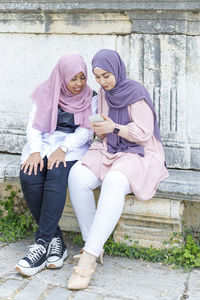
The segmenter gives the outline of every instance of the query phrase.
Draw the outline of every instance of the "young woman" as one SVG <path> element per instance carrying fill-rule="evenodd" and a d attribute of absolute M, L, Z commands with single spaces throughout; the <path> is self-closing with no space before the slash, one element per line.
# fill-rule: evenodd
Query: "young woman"
<path fill-rule="evenodd" d="M 91 276 L 96 267 L 96 259 L 102 252 L 104 244 L 114 229 L 119 219 L 123 209 L 125 195 L 132 191 L 138 199 L 144 201 L 153 197 L 161 180 L 168 177 L 168 172 L 165 166 L 165 159 L 155 112 L 148 92 L 140 83 L 126 78 L 126 73 L 125 66 L 119 55 L 116 51 L 104 49 L 99 51 L 94 57 L 92 63 L 93 72 L 97 81 L 101 86 L 98 98 L 98 109 L 104 120 L 103 122 L 93 122 L 92 127 L 98 138 L 92 145 L 81 161 L 75 164 L 71 170 L 69 178 L 69 187 L 71 200 L 78 219 L 83 238 L 85 242 L 84 250 L 79 261 L 78 266 L 74 267 L 74 272 L 68 282 L 68 289 L 81 289 L 86 288 L 89 284 Z M 96 210 L 93 190 L 101 185 L 101 191 Z"/>
<path fill-rule="evenodd" d="M 58 225 L 65 203 L 69 172 L 74 163 L 84 155 L 92 141 L 93 133 L 90 128 L 89 115 L 96 112 L 97 104 L 97 97 L 91 89 L 86 83 L 87 79 L 87 68 L 81 56 L 73 54 L 61 57 L 47 80 L 37 87 L 31 96 L 33 100 L 33 104 L 27 128 L 27 143 L 24 147 L 22 153 L 21 162 L 20 179 L 23 193 L 28 206 L 38 225 L 37 231 L 35 235 L 35 244 L 31 246 L 27 255 L 18 261 L 15 269 L 22 274 L 29 276 L 33 275 L 46 266 L 48 268 L 57 268 L 62 267 L 64 259 L 67 257 L 67 250 L 63 240 L 61 231 Z"/>

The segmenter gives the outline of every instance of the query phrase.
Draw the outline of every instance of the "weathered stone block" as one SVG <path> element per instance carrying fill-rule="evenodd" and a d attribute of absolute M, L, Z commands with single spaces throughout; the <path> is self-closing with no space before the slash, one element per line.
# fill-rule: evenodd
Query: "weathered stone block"
<path fill-rule="evenodd" d="M 130 34 L 132 25 L 130 18 L 124 13 L 106 13 L 108 12 L 102 13 L 94 12 L 91 14 L 84 12 L 59 12 L 53 13 L 40 11 L 40 12 L 12 13 L 0 13 L 0 22 L 1 32 L 9 33 L 35 33 L 40 34 L 44 33 L 59 34 L 97 34 Z"/>
<path fill-rule="evenodd" d="M 123 212 L 117 225 L 114 232 L 114 237 L 115 241 L 120 242 L 124 242 L 128 244 L 132 244 L 137 241 L 139 245 L 146 247 L 152 246 L 155 248 L 164 248 L 163 242 L 168 241 L 172 232 L 181 233 L 182 225 L 183 203 L 179 201 L 161 198 L 154 198 L 146 202 L 142 202 L 138 201 L 131 195 L 126 196 L 126 200 L 124 206 Z"/>
<path fill-rule="evenodd" d="M 200 148 L 200 142 L 199 138 L 200 134 L 200 120 L 198 116 L 200 113 L 200 109 L 197 98 L 199 98 L 200 92 L 197 78 L 200 78 L 200 67 L 199 53 L 193 52 L 192 48 L 199 49 L 200 37 L 187 37 L 184 35 L 166 35 L 132 34 L 129 38 L 125 37 L 118 38 L 117 45 L 121 52 L 128 68 L 128 72 L 130 77 L 144 84 L 152 96 L 161 132 L 163 144 L 165 149 L 167 165 L 172 168 L 191 168 L 192 166 L 199 170 L 199 158 L 194 153 L 193 148 L 197 149 Z M 127 58 L 124 54 L 126 49 L 129 49 L 127 53 Z"/>
<path fill-rule="evenodd" d="M 200 173 L 199 171 L 185 170 L 169 170 L 169 177 L 160 183 L 156 194 L 158 197 L 170 199 L 179 200 L 181 201 L 184 200 L 188 202 L 196 202 L 200 203 Z"/>
<path fill-rule="evenodd" d="M 20 166 L 20 157 L 19 155 L 5 154 L 0 154 L 0 182 L 3 182 L 7 180 L 16 181 L 16 180 L 19 181 L 18 174 L 19 174 Z"/>
<path fill-rule="evenodd" d="M 67 196 L 66 201 L 63 213 L 61 218 L 59 224 L 62 229 L 63 230 L 67 231 L 80 232 L 80 228 L 79 227 L 78 222 L 71 204 L 71 203 L 68 193 Z"/>

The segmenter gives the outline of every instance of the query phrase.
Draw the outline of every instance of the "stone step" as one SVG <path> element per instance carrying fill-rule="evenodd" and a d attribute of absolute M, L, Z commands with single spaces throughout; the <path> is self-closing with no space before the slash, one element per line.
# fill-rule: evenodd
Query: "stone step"
<path fill-rule="evenodd" d="M 170 199 L 180 200 L 195 201 L 200 201 L 200 171 L 189 170 L 169 169 L 169 177 L 160 183 L 155 197 L 160 197 L 160 196 L 168 198 L 170 195 Z M 0 182 L 6 181 L 18 181 L 19 172 L 20 166 L 20 155 L 8 154 L 0 153 Z"/>

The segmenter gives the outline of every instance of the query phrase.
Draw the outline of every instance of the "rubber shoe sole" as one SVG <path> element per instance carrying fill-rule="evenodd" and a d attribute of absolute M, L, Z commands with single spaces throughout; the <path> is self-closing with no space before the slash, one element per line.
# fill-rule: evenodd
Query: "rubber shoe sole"
<path fill-rule="evenodd" d="M 54 269 L 61 268 L 63 265 L 64 260 L 67 258 L 67 248 L 63 254 L 62 258 L 54 262 L 50 261 L 52 262 L 48 262 L 48 258 L 46 262 L 46 267 L 50 269 Z"/>
<path fill-rule="evenodd" d="M 21 274 L 27 276 L 32 276 L 39 272 L 40 270 L 44 269 L 46 265 L 46 261 L 41 265 L 39 266 L 34 268 L 30 267 L 31 268 L 25 267 L 23 267 L 17 264 L 15 268 L 17 272 L 18 271 Z"/>

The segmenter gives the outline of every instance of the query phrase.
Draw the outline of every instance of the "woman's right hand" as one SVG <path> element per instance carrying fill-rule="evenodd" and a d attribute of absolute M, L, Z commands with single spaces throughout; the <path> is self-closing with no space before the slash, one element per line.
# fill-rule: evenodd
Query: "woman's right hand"
<path fill-rule="evenodd" d="M 28 175 L 31 175 L 32 173 L 32 171 L 34 171 L 34 175 L 38 175 L 37 174 L 38 165 L 40 165 L 40 170 L 41 172 L 44 166 L 44 163 L 42 158 L 41 157 L 39 152 L 35 152 L 31 154 L 30 154 L 26 161 L 22 164 L 21 169 L 22 171 L 23 169 L 25 174 L 29 168 Z"/>
<path fill-rule="evenodd" d="M 103 140 L 106 136 L 106 134 L 97 134 L 95 131 L 94 126 L 94 122 L 91 122 L 91 128 L 94 132 L 97 137 L 101 140 Z"/>

